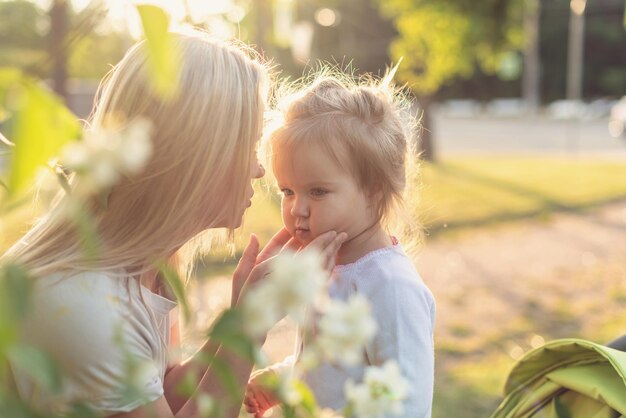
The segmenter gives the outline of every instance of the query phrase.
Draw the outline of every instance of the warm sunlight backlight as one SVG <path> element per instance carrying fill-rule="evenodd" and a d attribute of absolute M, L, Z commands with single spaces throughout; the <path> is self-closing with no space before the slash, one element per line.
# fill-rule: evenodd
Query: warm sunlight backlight
<path fill-rule="evenodd" d="M 234 5 L 231 0 L 103 0 L 104 5 L 108 8 L 109 25 L 113 28 L 118 29 L 127 28 L 133 37 L 137 38 L 141 36 L 141 25 L 138 13 L 136 12 L 135 5 L 140 4 L 151 4 L 161 7 L 171 16 L 172 29 L 176 29 L 177 25 L 188 15 L 196 23 L 204 23 L 219 35 L 229 36 L 231 34 L 221 32 L 227 30 L 218 23 L 223 20 L 222 16 L 235 24 L 243 18 L 244 13 L 241 7 Z M 72 6 L 77 10 L 81 10 L 90 5 L 95 0 L 71 0 Z M 51 0 L 36 0 L 37 5 L 45 9 L 49 8 Z"/>

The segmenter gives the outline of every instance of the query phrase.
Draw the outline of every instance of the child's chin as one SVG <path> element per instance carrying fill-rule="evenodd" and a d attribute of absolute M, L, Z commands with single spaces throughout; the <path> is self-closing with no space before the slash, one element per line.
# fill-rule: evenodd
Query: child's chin
<path fill-rule="evenodd" d="M 311 232 L 309 231 L 297 231 L 292 235 L 297 242 L 302 246 L 306 246 L 307 245 L 315 238 Z"/>

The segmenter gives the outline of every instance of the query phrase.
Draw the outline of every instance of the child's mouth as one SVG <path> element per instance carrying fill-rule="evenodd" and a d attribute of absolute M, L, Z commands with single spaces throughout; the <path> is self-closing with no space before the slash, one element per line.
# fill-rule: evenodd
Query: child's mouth
<path fill-rule="evenodd" d="M 301 239 L 306 238 L 310 235 L 310 231 L 309 229 L 301 228 L 296 228 L 295 230 L 295 234 L 296 238 Z"/>

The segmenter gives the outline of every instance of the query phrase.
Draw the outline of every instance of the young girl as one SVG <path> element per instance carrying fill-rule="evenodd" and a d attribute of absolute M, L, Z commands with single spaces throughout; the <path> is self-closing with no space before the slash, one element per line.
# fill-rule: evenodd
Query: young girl
<path fill-rule="evenodd" d="M 390 229 L 394 218 L 402 212 L 407 181 L 407 169 L 412 156 L 411 133 L 398 100 L 388 82 L 389 75 L 386 80 L 370 85 L 356 85 L 330 77 L 321 77 L 310 87 L 290 98 L 283 110 L 283 120 L 279 127 L 269 135 L 268 148 L 275 179 L 282 193 L 282 219 L 289 233 L 302 245 L 306 245 L 325 231 L 334 230 L 347 233 L 347 239 L 339 250 L 329 287 L 330 297 L 345 300 L 357 293 L 365 296 L 371 303 L 373 315 L 378 324 L 377 334 L 366 347 L 359 367 L 346 367 L 333 363 L 323 363 L 305 375 L 304 380 L 313 391 L 320 406 L 340 409 L 345 406 L 344 385 L 348 379 L 360 382 L 366 365 L 381 365 L 387 360 L 395 358 L 404 376 L 410 381 L 410 393 L 404 404 L 404 418 L 430 418 L 434 376 L 433 332 L 435 308 L 434 299 Z M 260 385 L 262 372 L 250 381 L 245 402 L 248 411 L 259 417 L 275 403 L 275 397 Z M 411 221 L 405 217 L 405 223 L 399 222 L 399 232 L 415 232 Z M 417 190 L 407 190 L 413 195 Z"/>
<path fill-rule="evenodd" d="M 19 364 L 11 364 L 12 380 L 21 399 L 47 415 L 66 412 L 67 406 L 80 401 L 105 416 L 170 418 L 198 416 L 200 395 L 211 395 L 226 417 L 237 417 L 252 364 L 213 341 L 208 341 L 191 361 L 168 365 L 169 312 L 177 305 L 162 290 L 164 286 L 154 269 L 154 262 L 180 256 L 184 263 L 201 250 L 205 231 L 214 228 L 237 229 L 253 194 L 251 182 L 265 175 L 255 153 L 261 133 L 267 82 L 267 70 L 245 48 L 200 34 L 175 35 L 175 45 L 182 53 L 176 98 L 164 100 L 151 88 L 145 43 L 134 45 L 103 82 L 91 123 L 92 128 L 111 128 L 112 116 L 129 123 L 137 119 L 150 120 L 153 152 L 142 173 L 124 177 L 103 196 L 93 197 L 84 204 L 97 232 L 100 244 L 95 258 L 85 256 L 85 239 L 65 217 L 59 216 L 65 197 L 3 256 L 2 262 L 16 262 L 24 266 L 35 276 L 31 311 L 21 327 L 21 342 L 46 352 L 60 368 L 63 385 L 57 392 L 45 392 Z M 280 230 L 260 255 L 258 241 L 253 236 L 233 276 L 232 304 L 236 306 L 247 284 L 261 279 L 269 273 L 266 259 L 278 252 L 291 236 Z M 314 243 L 332 261 L 344 235 L 331 232 Z M 228 391 L 216 368 L 217 363 L 230 366 L 239 389 L 236 394 Z M 129 364 L 134 364 L 133 391 L 127 391 Z M 192 391 L 180 392 L 179 387 L 182 381 Z M 210 366 L 204 359 L 215 356 Z"/>

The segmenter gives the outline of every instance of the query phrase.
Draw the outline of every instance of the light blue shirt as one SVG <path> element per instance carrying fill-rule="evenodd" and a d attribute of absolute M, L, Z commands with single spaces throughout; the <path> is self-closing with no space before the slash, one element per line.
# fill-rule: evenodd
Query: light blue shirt
<path fill-rule="evenodd" d="M 382 366 L 387 360 L 394 359 L 400 367 L 402 374 L 409 382 L 409 393 L 403 404 L 404 408 L 403 418 L 431 418 L 434 384 L 434 350 L 433 337 L 435 314 L 435 301 L 430 291 L 424 283 L 410 260 L 398 244 L 371 252 L 353 263 L 335 267 L 329 286 L 330 298 L 346 300 L 356 293 L 366 297 L 371 304 L 372 314 L 378 325 L 378 330 L 374 338 L 365 346 L 362 366 L 345 367 L 335 363 L 323 363 L 305 375 L 304 380 L 313 391 L 319 406 L 341 411 L 346 404 L 343 387 L 348 379 L 358 382 L 362 381 L 366 367 L 371 365 Z M 289 366 L 290 360 L 270 368 L 281 369 Z"/>

